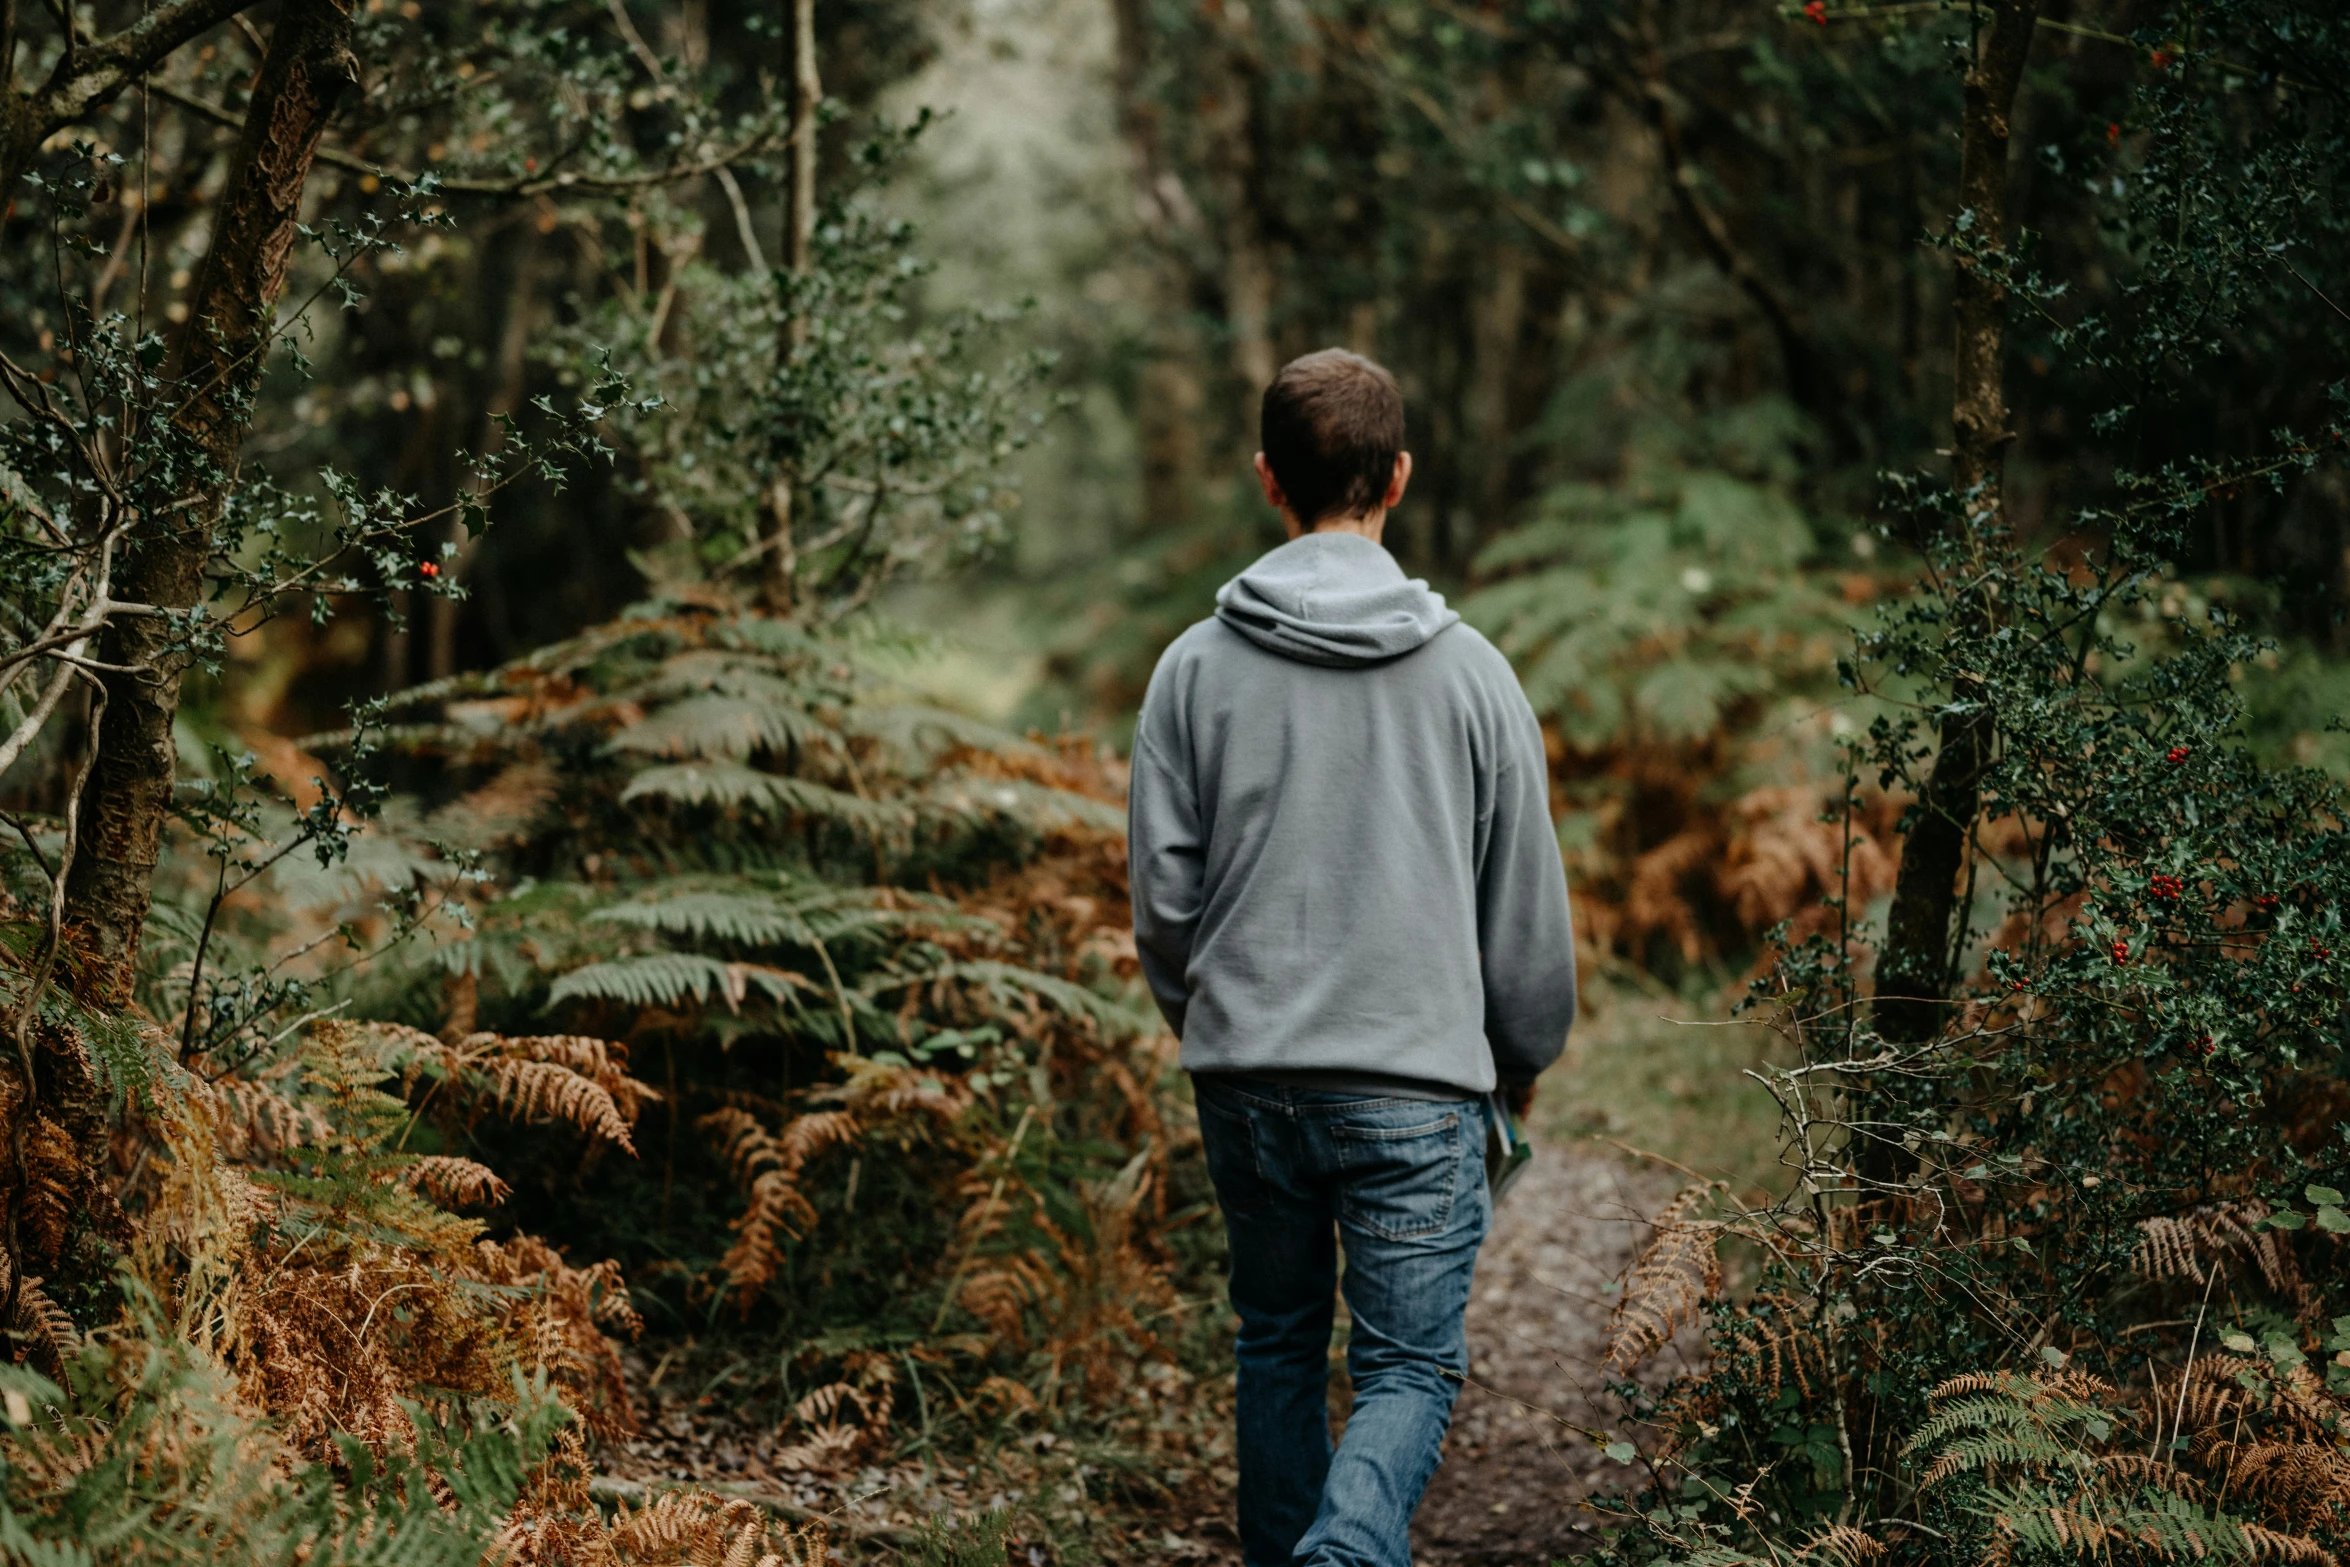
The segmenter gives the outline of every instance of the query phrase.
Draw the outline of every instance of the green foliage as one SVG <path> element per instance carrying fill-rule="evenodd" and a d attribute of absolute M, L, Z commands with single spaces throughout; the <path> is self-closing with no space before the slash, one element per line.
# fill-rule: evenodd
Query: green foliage
<path fill-rule="evenodd" d="M 1530 699 L 1577 751 L 1600 752 L 1646 743 L 1681 744 L 1745 731 L 1780 698 L 1824 692 L 1833 671 L 1833 650 L 1849 636 L 1850 611 L 1814 570 L 1815 531 L 1764 462 L 1748 475 L 1679 463 L 1662 451 L 1610 484 L 1570 483 L 1543 497 L 1530 521 L 1495 540 L 1477 558 L 1478 571 L 1495 580 L 1463 602 L 1463 612 L 1511 655 Z"/>
<path fill-rule="evenodd" d="M 242 1406 L 217 1371 L 151 1319 L 145 1333 L 86 1347 L 64 1387 L 21 1367 L 0 1367 L 7 1428 L 0 1435 L 0 1548 L 11 1560 L 48 1567 L 92 1567 L 99 1562 L 322 1564 L 355 1567 L 471 1567 L 480 1560 L 567 1415 L 543 1385 L 517 1387 L 510 1411 L 492 1417 L 418 1418 L 415 1451 L 380 1456 L 349 1440 L 336 1464 L 296 1464 L 283 1472 L 269 1461 L 272 1433 Z"/>
<path fill-rule="evenodd" d="M 1780 1561 L 1820 1547 L 1851 1561 L 2330 1559 L 2343 1548 L 2339 1397 L 2311 1370 L 2344 1306 L 2339 1235 L 2323 1219 L 2349 1171 L 2350 795 L 2336 777 L 2264 756 L 2246 691 L 2272 649 L 2225 597 L 2186 590 L 2177 567 L 2204 512 L 2242 487 L 2291 493 L 2342 454 L 2349 411 L 2338 388 L 2249 453 L 2191 441 L 2165 414 L 2241 351 L 2305 315 L 2275 258 L 2317 244 L 2340 223 L 2340 126 L 2306 73 L 2350 51 L 2350 33 L 2332 7 L 2186 4 L 2144 18 L 2135 105 L 2117 120 L 2124 173 L 2097 188 L 2112 221 L 2098 259 L 1985 249 L 1963 221 L 1950 230 L 1960 260 L 2005 280 L 2068 364 L 2099 373 L 2073 406 L 2106 447 L 2101 477 L 2071 497 L 2062 541 L 2021 528 L 2011 466 L 2004 514 L 1923 476 L 1888 484 L 1888 530 L 1922 560 L 1918 590 L 1882 606 L 1838 674 L 1874 711 L 1849 741 L 1846 844 L 1864 788 L 1904 800 L 1912 848 L 1930 810 L 1954 811 L 1965 836 L 1950 926 L 1927 954 L 1951 997 L 1925 1040 L 1880 1023 L 1888 936 L 1860 901 L 1829 901 L 1825 927 L 1790 936 L 1753 992 L 1794 1058 L 1764 1074 L 1781 1106 L 1792 1191 L 1727 1225 L 1766 1257 L 1754 1297 L 1716 1307 L 1713 1366 L 1662 1398 L 1624 1391 L 1668 1427 L 1680 1492 L 1735 1502 L 1726 1515 L 1653 1494 L 1629 1555 L 1723 1551 Z M 1966 795 L 1928 794 L 1962 717 L 1993 737 Z M 2253 93 L 2247 60 L 2279 70 Z"/>
<path fill-rule="evenodd" d="M 1000 1567 L 1008 1561 L 1004 1538 L 1008 1521 L 1001 1513 L 990 1513 L 968 1522 L 932 1522 L 925 1530 L 910 1559 L 918 1567 Z"/>
<path fill-rule="evenodd" d="M 584 362 L 597 342 L 619 342 L 620 360 L 668 398 L 662 417 L 625 423 L 639 496 L 691 530 L 691 539 L 644 561 L 658 579 L 672 586 L 779 551 L 795 602 L 834 616 L 864 604 L 898 571 L 968 562 L 1002 544 L 1017 495 L 1005 466 L 1044 424 L 1033 393 L 1054 362 L 1049 352 L 997 353 L 1022 310 L 919 312 L 919 290 L 931 267 L 916 254 L 913 227 L 878 211 L 874 199 L 928 128 L 927 114 L 903 129 L 879 128 L 853 151 L 847 177 L 827 191 L 806 271 L 731 270 L 696 261 L 679 269 L 675 310 L 647 320 L 631 302 L 617 301 L 566 338 Z M 718 695 L 663 722 L 716 727 L 752 719 Z M 762 545 L 780 487 L 788 496 L 790 537 Z M 666 729 L 618 742 L 660 751 Z M 661 327 L 676 331 L 687 351 L 670 349 Z M 741 743 L 785 738 L 743 730 Z"/>

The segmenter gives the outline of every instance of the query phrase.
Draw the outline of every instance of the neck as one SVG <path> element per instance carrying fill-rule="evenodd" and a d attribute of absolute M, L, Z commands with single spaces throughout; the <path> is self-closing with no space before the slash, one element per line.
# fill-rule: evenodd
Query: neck
<path fill-rule="evenodd" d="M 1309 528 L 1300 523 L 1293 513 L 1284 510 L 1283 519 L 1288 537 L 1293 540 L 1307 533 L 1324 534 L 1344 533 L 1362 536 L 1375 543 L 1381 543 L 1388 509 L 1382 507 L 1360 515 L 1324 518 Z"/>

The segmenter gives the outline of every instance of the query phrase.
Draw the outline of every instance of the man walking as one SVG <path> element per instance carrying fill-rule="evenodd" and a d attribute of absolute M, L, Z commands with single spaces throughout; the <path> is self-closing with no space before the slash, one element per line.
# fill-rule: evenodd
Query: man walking
<path fill-rule="evenodd" d="M 1237 1337 L 1239 1522 L 1247 1567 L 1410 1567 L 1409 1523 L 1435 1467 L 1466 1362 L 1464 1319 L 1476 1254 L 1491 1218 L 1483 1165 L 1489 1091 L 1529 1103 L 1534 1079 L 1562 1050 L 1577 995 L 1566 885 L 1548 810 L 1547 758 L 1538 724 L 1503 657 L 1420 580 L 1407 580 L 1379 539 L 1411 476 L 1400 394 L 1387 371 L 1355 354 L 1327 349 L 1287 364 L 1264 394 L 1257 473 L 1290 538 L 1218 592 L 1216 613 L 1175 640 L 1152 675 L 1133 746 L 1130 818 L 1131 891 L 1140 964 L 1192 1072 L 1206 1159 L 1227 1223 Z M 1335 1452 L 1329 1438 L 1326 1385 L 1339 1238 L 1343 1236 L 1353 1409 Z"/>

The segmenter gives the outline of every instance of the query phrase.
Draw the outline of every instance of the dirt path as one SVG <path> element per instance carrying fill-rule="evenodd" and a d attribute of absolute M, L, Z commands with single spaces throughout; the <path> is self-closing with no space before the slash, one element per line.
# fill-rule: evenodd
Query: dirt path
<path fill-rule="evenodd" d="M 1631 1483 L 1634 1473 L 1606 1458 L 1580 1431 L 1613 1428 L 1602 1366 L 1613 1283 L 1645 1236 L 1644 1218 L 1670 1198 L 1672 1180 L 1568 1145 L 1546 1144 L 1500 1211 L 1482 1256 L 1468 1318 L 1472 1381 L 1459 1403 L 1443 1464 L 1413 1525 L 1416 1567 L 1544 1567 L 1553 1559 L 1580 1554 L 1596 1542 L 1599 1521 L 1576 1505 L 1595 1490 Z"/>

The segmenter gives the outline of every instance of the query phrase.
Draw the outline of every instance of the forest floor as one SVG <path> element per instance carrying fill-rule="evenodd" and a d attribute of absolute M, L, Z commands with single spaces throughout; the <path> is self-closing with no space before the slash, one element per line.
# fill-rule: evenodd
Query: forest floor
<path fill-rule="evenodd" d="M 1671 1197 L 1673 1176 L 1572 1141 L 1547 1144 L 1503 1205 L 1480 1260 L 1469 1320 L 1471 1367 L 1442 1463 L 1414 1526 L 1416 1567 L 1540 1567 L 1596 1544 L 1602 1520 L 1582 1504 L 1595 1493 L 1639 1483 L 1640 1472 L 1605 1458 L 1590 1433 L 1614 1433 L 1603 1364 L 1613 1284 L 1646 1234 L 1645 1217 Z M 891 1561 L 915 1543 L 923 1520 L 943 1511 L 965 1516 L 999 1507 L 1060 1518 L 1064 1526 L 1015 1543 L 1012 1560 L 1042 1567 L 1082 1540 L 1082 1554 L 1103 1562 L 1176 1561 L 1239 1567 L 1231 1520 L 1228 1460 L 1186 1473 L 1181 1485 L 1130 1508 L 1086 1505 L 1088 1453 L 1059 1453 L 1045 1434 L 963 1466 L 914 1458 L 822 1478 L 769 1467 L 776 1438 L 740 1418 L 723 1391 L 654 1357 L 631 1356 L 629 1370 L 645 1427 L 641 1437 L 606 1451 L 598 1490 L 637 1503 L 651 1490 L 689 1481 L 752 1499 L 790 1517 L 826 1520 L 840 1555 L 853 1562 Z M 1211 1428 L 1228 1421 L 1228 1386 L 1167 1387 L 1155 1415 Z M 1216 1431 L 1198 1433 L 1196 1451 L 1229 1451 Z"/>

